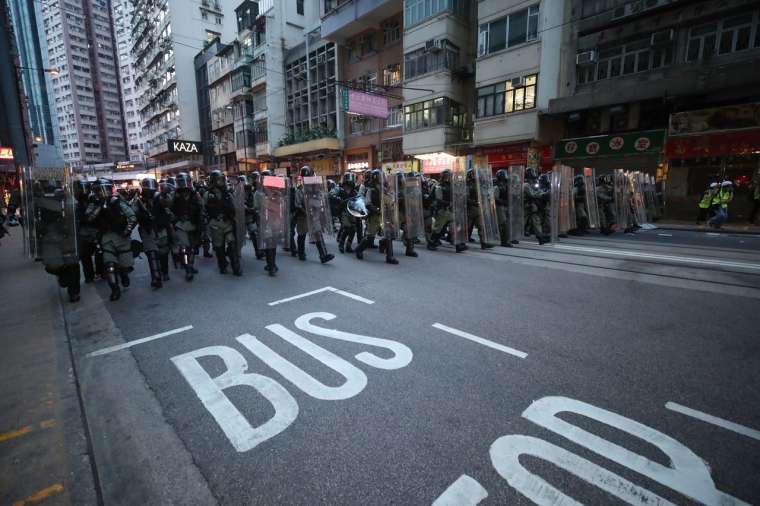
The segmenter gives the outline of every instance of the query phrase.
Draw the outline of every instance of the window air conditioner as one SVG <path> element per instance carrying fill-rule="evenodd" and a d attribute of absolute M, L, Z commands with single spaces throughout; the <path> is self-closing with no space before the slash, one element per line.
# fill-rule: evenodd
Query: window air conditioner
<path fill-rule="evenodd" d="M 522 77 L 511 78 L 511 84 L 513 88 L 520 87 L 524 85 L 524 78 Z"/>
<path fill-rule="evenodd" d="M 586 51 L 576 54 L 576 65 L 587 65 L 596 62 L 597 58 L 596 50 L 589 50 L 591 51 Z"/>

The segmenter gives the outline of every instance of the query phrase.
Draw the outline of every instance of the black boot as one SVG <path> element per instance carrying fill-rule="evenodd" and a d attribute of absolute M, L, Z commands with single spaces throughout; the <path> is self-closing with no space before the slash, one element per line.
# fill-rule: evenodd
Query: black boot
<path fill-rule="evenodd" d="M 294 233 L 291 230 L 289 241 L 290 246 L 289 249 L 292 257 L 297 257 L 298 253 L 297 248 L 297 246 Z"/>
<path fill-rule="evenodd" d="M 436 233 L 432 233 L 430 237 L 430 239 L 427 243 L 427 249 L 433 251 L 435 251 L 440 244 L 439 236 L 440 235 Z"/>
<path fill-rule="evenodd" d="M 265 249 L 265 255 L 266 265 L 265 270 L 268 272 L 269 276 L 274 276 L 278 270 L 278 268 L 275 263 L 276 249 Z"/>
<path fill-rule="evenodd" d="M 338 249 L 340 253 L 345 253 L 344 241 L 345 237 L 345 232 L 342 226 L 338 233 L 337 238 Z"/>
<path fill-rule="evenodd" d="M 186 281 L 190 282 L 194 279 L 194 274 L 198 272 L 194 269 L 194 260 L 195 256 L 192 252 L 187 255 L 187 262 L 185 266 L 185 277 Z"/>
<path fill-rule="evenodd" d="M 158 289 L 162 288 L 162 282 L 160 268 L 160 264 L 157 251 L 150 251 L 146 253 L 148 261 L 149 268 L 151 276 L 151 288 Z"/>
<path fill-rule="evenodd" d="M 465 251 L 468 249 L 467 245 L 463 243 L 461 243 L 455 245 L 455 250 L 457 253 Z"/>
<path fill-rule="evenodd" d="M 512 247 L 512 245 L 509 240 L 508 226 L 506 225 L 500 225 L 499 230 L 501 238 L 500 245 L 503 247 Z"/>
<path fill-rule="evenodd" d="M 493 245 L 486 243 L 482 238 L 480 242 L 481 248 L 482 250 L 489 249 L 493 248 Z"/>
<path fill-rule="evenodd" d="M 351 231 L 346 234 L 345 241 L 345 252 L 348 253 L 353 253 L 354 251 L 352 247 L 354 233 L 355 232 Z"/>
<path fill-rule="evenodd" d="M 265 251 L 260 249 L 259 248 L 258 242 L 256 234 L 252 232 L 251 234 L 250 232 L 250 238 L 252 242 L 255 254 L 256 259 L 259 260 L 265 259 Z"/>
<path fill-rule="evenodd" d="M 334 255 L 327 253 L 326 248 L 323 241 L 319 240 L 321 241 L 316 241 L 316 246 L 319 252 L 320 258 L 321 263 L 326 263 L 334 259 Z"/>
<path fill-rule="evenodd" d="M 375 240 L 374 236 L 372 237 L 371 237 L 369 242 L 367 248 L 372 249 L 376 249 L 377 247 L 374 242 Z"/>
<path fill-rule="evenodd" d="M 303 235 L 297 235 L 297 255 L 300 261 L 306 261 L 305 246 L 305 242 L 306 238 L 305 234 Z"/>
<path fill-rule="evenodd" d="M 126 288 L 130 286 L 130 279 L 128 275 L 129 271 L 122 269 L 119 272 L 120 279 L 121 283 L 122 286 Z"/>
<path fill-rule="evenodd" d="M 385 243 L 384 249 L 386 256 L 386 263 L 394 265 L 399 264 L 398 260 L 394 258 L 393 253 L 393 244 L 392 240 L 388 239 L 384 239 Z"/>
<path fill-rule="evenodd" d="M 211 247 L 210 242 L 208 238 L 204 238 L 202 246 L 203 246 L 203 257 L 206 258 L 212 258 L 213 256 L 210 251 Z"/>
<path fill-rule="evenodd" d="M 355 252 L 356 258 L 361 260 L 365 257 L 363 257 L 363 253 L 367 248 L 371 240 L 370 238 L 364 237 L 358 244 L 356 249 Z"/>
<path fill-rule="evenodd" d="M 111 301 L 115 301 L 119 299 L 121 295 L 121 291 L 119 285 L 115 264 L 109 262 L 105 267 L 106 280 L 111 290 L 110 299 Z"/>
<path fill-rule="evenodd" d="M 217 258 L 218 268 L 220 274 L 227 274 L 227 261 L 225 253 L 223 248 L 214 248 L 214 253 Z"/>
<path fill-rule="evenodd" d="M 233 244 L 229 244 L 227 249 L 233 273 L 236 276 L 242 276 L 242 272 L 240 258 L 238 254 L 237 246 Z"/>
<path fill-rule="evenodd" d="M 160 265 L 162 282 L 170 281 L 169 272 L 169 253 L 165 253 L 160 255 Z"/>
<path fill-rule="evenodd" d="M 89 251 L 85 251 L 84 253 L 80 254 L 80 260 L 84 274 L 85 283 L 90 283 L 94 281 L 95 273 L 95 269 L 93 263 L 93 259 L 91 254 L 89 254 Z"/>
<path fill-rule="evenodd" d="M 418 257 L 418 253 L 414 251 L 414 241 L 411 239 L 407 239 L 405 241 L 404 240 L 406 248 L 405 255 L 411 257 Z"/>
<path fill-rule="evenodd" d="M 181 261 L 182 254 L 181 253 L 172 253 L 172 257 L 174 268 L 174 269 L 178 269 L 180 265 Z"/>
<path fill-rule="evenodd" d="M 80 300 L 80 269 L 78 264 L 76 265 L 72 265 L 65 268 L 66 286 L 70 302 L 75 303 Z"/>
<path fill-rule="evenodd" d="M 379 241 L 379 244 L 378 249 L 380 254 L 385 253 L 386 250 L 386 246 L 387 240 L 384 238 Z"/>

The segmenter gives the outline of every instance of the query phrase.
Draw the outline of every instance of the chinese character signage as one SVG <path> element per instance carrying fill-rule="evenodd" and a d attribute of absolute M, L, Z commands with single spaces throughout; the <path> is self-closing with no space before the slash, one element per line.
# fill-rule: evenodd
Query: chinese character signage
<path fill-rule="evenodd" d="M 341 106 L 344 111 L 354 114 L 379 118 L 386 119 L 389 114 L 388 101 L 387 97 L 346 88 L 343 88 L 341 95 Z"/>
<path fill-rule="evenodd" d="M 755 103 L 739 104 L 717 108 L 704 109 L 674 113 L 670 115 L 669 128 L 669 135 L 682 135 L 699 134 L 716 131 L 760 128 L 760 102 Z"/>
<path fill-rule="evenodd" d="M 646 154 L 654 154 L 662 152 L 664 145 L 665 130 L 635 132 L 562 140 L 555 147 L 555 159 L 586 158 L 623 155 Z"/>

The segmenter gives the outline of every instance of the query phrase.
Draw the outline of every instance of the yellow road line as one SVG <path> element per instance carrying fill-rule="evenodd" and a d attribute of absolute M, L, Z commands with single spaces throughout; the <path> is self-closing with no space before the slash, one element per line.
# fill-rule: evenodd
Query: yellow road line
<path fill-rule="evenodd" d="M 32 427 L 28 425 L 15 430 L 3 433 L 0 433 L 0 442 L 4 442 L 24 435 L 32 431 Z"/>
<path fill-rule="evenodd" d="M 64 491 L 63 485 L 59 483 L 56 483 L 29 496 L 24 499 L 14 502 L 11 506 L 24 506 L 28 504 L 32 504 L 37 503 L 46 499 L 56 494 L 58 494 Z"/>

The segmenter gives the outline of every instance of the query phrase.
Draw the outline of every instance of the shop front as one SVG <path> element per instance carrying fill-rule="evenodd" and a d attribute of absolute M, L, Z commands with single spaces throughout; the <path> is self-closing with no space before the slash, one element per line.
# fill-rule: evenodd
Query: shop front
<path fill-rule="evenodd" d="M 551 170 L 553 163 L 553 156 L 551 147 L 547 146 L 540 147 L 535 145 L 530 140 L 525 142 L 513 143 L 477 148 L 474 153 L 477 156 L 483 156 L 487 157 L 489 166 L 493 173 L 501 169 L 507 169 L 511 166 L 533 167 L 541 172 Z"/>
<path fill-rule="evenodd" d="M 363 173 L 364 171 L 375 167 L 375 160 L 373 160 L 373 150 L 371 146 L 362 148 L 347 150 L 344 153 L 344 166 L 347 172 Z"/>
<path fill-rule="evenodd" d="M 663 153 L 665 141 L 665 130 L 649 130 L 560 140 L 555 147 L 554 156 L 557 161 L 578 170 L 588 167 L 596 169 L 597 176 L 618 169 L 633 171 L 640 171 L 657 177 L 658 181 L 664 176 L 663 169 Z"/>

